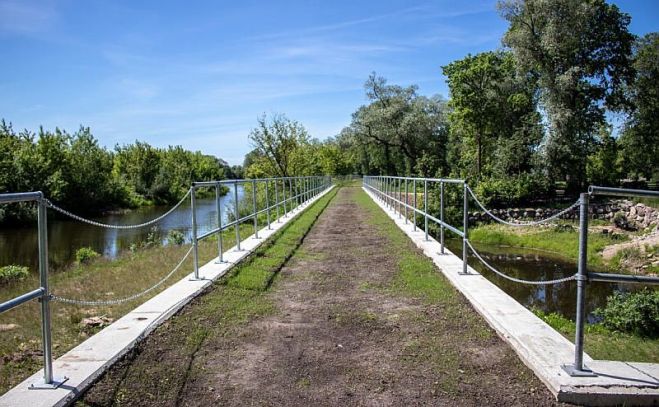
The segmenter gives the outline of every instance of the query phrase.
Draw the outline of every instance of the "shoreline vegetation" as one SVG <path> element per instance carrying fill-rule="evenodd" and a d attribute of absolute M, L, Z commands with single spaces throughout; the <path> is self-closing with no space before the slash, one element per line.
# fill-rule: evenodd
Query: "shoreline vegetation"
<path fill-rule="evenodd" d="M 166 148 L 157 148 L 138 140 L 134 144 L 117 145 L 111 150 L 101 146 L 88 127 L 83 127 L 71 134 L 62 130 L 47 131 L 42 128 L 36 133 L 28 131 L 17 132 L 3 119 L 0 123 L 0 193 L 11 192 L 42 191 L 46 198 L 70 211 L 84 215 L 94 215 L 153 205 L 170 205 L 179 201 L 193 181 L 234 178 L 242 176 L 242 169 L 238 166 L 231 167 L 222 159 L 196 151 L 185 150 L 182 146 L 170 146 Z M 22 224 L 35 218 L 35 207 L 30 204 L 0 204 L 0 224 Z"/>

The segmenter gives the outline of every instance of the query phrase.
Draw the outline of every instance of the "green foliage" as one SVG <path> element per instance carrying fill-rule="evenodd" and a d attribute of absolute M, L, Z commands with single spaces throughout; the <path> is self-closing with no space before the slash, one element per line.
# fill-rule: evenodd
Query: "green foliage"
<path fill-rule="evenodd" d="M 87 264 L 101 255 L 95 251 L 90 247 L 82 247 L 76 251 L 75 256 L 77 264 Z"/>
<path fill-rule="evenodd" d="M 636 73 L 635 81 L 629 89 L 629 95 L 633 103 L 633 110 L 625 125 L 625 128 L 619 140 L 622 152 L 621 157 L 625 157 L 620 161 L 626 176 L 633 178 L 659 179 L 659 162 L 657 158 L 659 154 L 659 123 L 657 119 L 659 115 L 659 90 L 657 86 L 659 82 L 659 33 L 653 32 L 637 40 L 634 58 L 634 66 Z"/>
<path fill-rule="evenodd" d="M 479 182 L 474 189 L 474 191 L 484 205 L 505 206 L 515 206 L 532 199 L 544 198 L 551 194 L 551 186 L 548 181 L 547 178 L 537 173 L 523 173 L 516 176 L 510 176 L 502 178 L 490 177 Z"/>
<path fill-rule="evenodd" d="M 452 162 L 459 163 L 461 173 L 463 177 L 479 179 L 483 175 L 491 175 L 494 170 L 498 172 L 498 178 L 529 171 L 534 153 L 542 137 L 540 119 L 536 106 L 534 82 L 527 77 L 516 75 L 515 61 L 511 53 L 499 51 L 468 55 L 441 68 L 446 76 L 451 95 L 449 120 L 452 140 L 456 144 Z"/>
<path fill-rule="evenodd" d="M 185 240 L 183 233 L 177 230 L 173 229 L 168 232 L 166 240 L 167 240 L 167 244 L 172 245 L 180 245 L 184 244 Z"/>
<path fill-rule="evenodd" d="M 15 281 L 19 281 L 24 279 L 29 276 L 29 270 L 27 267 L 15 265 L 9 265 L 7 266 L 0 267 L 0 284 L 7 284 Z"/>
<path fill-rule="evenodd" d="M 631 18 L 617 7 L 602 0 L 581 1 L 577 0 L 504 0 L 499 2 L 499 7 L 504 18 L 510 22 L 510 26 L 503 39 L 504 44 L 511 47 L 520 70 L 537 78 L 542 105 L 549 121 L 549 130 L 545 151 L 552 178 L 567 180 L 569 190 L 581 189 L 585 186 L 587 157 L 593 153 L 596 131 L 605 121 L 605 109 L 617 110 L 625 107 L 624 85 L 633 81 L 633 70 L 631 62 L 631 49 L 635 37 L 627 30 Z"/>
<path fill-rule="evenodd" d="M 608 297 L 606 306 L 602 309 L 596 310 L 596 315 L 602 318 L 602 324 L 609 329 L 654 338 L 659 337 L 659 291 L 646 289 L 635 293 L 616 293 L 612 296 Z"/>
<path fill-rule="evenodd" d="M 184 195 L 191 182 L 231 177 L 235 175 L 234 169 L 218 158 L 185 150 L 179 146 L 158 149 L 140 141 L 131 145 L 117 146 L 113 152 L 100 146 L 88 127 L 82 127 L 72 135 L 56 128 L 52 133 L 41 128 L 37 134 L 26 131 L 17 134 L 3 119 L 0 123 L 0 193 L 7 192 L 41 191 L 55 203 L 75 212 L 86 213 L 99 213 L 108 209 L 120 207 L 133 207 L 151 202 L 167 204 L 176 202 Z M 0 211 L 0 222 L 10 220 L 22 220 L 33 215 L 33 205 L 4 205 Z"/>

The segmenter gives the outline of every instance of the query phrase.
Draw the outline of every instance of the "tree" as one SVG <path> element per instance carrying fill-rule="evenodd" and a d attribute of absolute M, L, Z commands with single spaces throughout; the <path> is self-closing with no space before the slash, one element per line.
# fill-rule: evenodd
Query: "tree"
<path fill-rule="evenodd" d="M 352 138 L 358 149 L 363 173 L 375 172 L 393 174 L 409 174 L 423 169 L 425 175 L 433 175 L 424 171 L 447 171 L 446 158 L 446 142 L 448 130 L 445 118 L 446 103 L 438 96 L 429 98 L 417 95 L 417 86 L 404 87 L 388 85 L 386 79 L 377 76 L 373 72 L 365 83 L 366 94 L 371 103 L 361 107 L 354 113 L 350 127 L 342 131 L 342 139 Z M 422 156 L 426 158 L 420 168 Z"/>
<path fill-rule="evenodd" d="M 297 122 L 289 119 L 279 113 L 268 119 L 265 114 L 258 118 L 258 125 L 249 133 L 249 138 L 255 149 L 251 154 L 250 163 L 245 163 L 244 168 L 253 167 L 252 172 L 257 171 L 257 165 L 259 173 L 274 176 L 286 177 L 296 175 L 304 175 L 310 162 L 305 159 L 303 150 L 310 142 L 310 138 L 305 128 Z"/>
<path fill-rule="evenodd" d="M 468 168 L 467 175 L 474 175 L 469 169 L 472 162 L 476 163 L 475 174 L 477 178 L 490 174 L 495 167 L 504 175 L 508 173 L 528 171 L 532 155 L 540 140 L 541 134 L 540 120 L 536 107 L 534 82 L 524 75 L 517 76 L 513 56 L 508 52 L 495 51 L 471 55 L 442 67 L 444 75 L 446 75 L 451 95 L 449 120 L 452 138 L 459 150 L 456 158 L 460 159 L 463 168 Z"/>
<path fill-rule="evenodd" d="M 645 177 L 646 179 L 659 178 L 659 123 L 658 119 L 659 113 L 659 33 L 653 32 L 638 40 L 635 48 L 634 65 L 636 72 L 636 78 L 629 90 L 629 95 L 634 107 L 631 114 L 626 123 L 619 141 L 624 159 L 622 163 L 625 174 L 633 178 Z"/>
<path fill-rule="evenodd" d="M 593 150 L 595 135 L 605 120 L 605 109 L 618 110 L 625 106 L 624 85 L 633 79 L 633 70 L 630 58 L 634 36 L 627 30 L 631 18 L 619 10 L 617 6 L 608 4 L 603 0 L 506 0 L 499 2 L 499 8 L 504 18 L 510 22 L 510 26 L 503 39 L 504 43 L 512 49 L 519 68 L 524 72 L 530 72 L 538 81 L 541 103 L 549 123 L 548 137 L 545 144 L 545 151 L 551 170 L 551 176 L 566 179 L 570 190 L 583 189 L 586 179 L 586 160 Z"/>

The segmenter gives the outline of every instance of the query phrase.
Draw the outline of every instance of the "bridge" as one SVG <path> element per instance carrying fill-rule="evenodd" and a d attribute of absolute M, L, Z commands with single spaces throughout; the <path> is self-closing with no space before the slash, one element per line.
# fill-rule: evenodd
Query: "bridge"
<path fill-rule="evenodd" d="M 589 198 L 596 195 L 656 196 L 657 192 L 593 187 L 565 210 L 549 218 L 528 222 L 506 222 L 483 206 L 465 181 L 452 179 L 366 176 L 359 186 L 334 186 L 328 177 L 302 177 L 196 182 L 176 206 L 158 218 L 140 225 L 106 225 L 85 219 L 53 204 L 40 193 L 0 195 L 0 202 L 36 201 L 39 211 L 41 285 L 35 290 L 0 305 L 0 313 L 39 298 L 43 332 L 44 368 L 0 398 L 0 405 L 65 405 L 86 392 L 85 401 L 101 405 L 108 401 L 101 388 L 112 381 L 112 372 L 91 385 L 136 346 L 142 346 L 140 355 L 132 361 L 147 377 L 151 368 L 159 374 L 146 381 L 172 381 L 172 391 L 149 400 L 154 393 L 144 381 L 124 379 L 132 374 L 126 366 L 122 382 L 114 385 L 128 386 L 127 403 L 215 404 L 488 404 L 552 405 L 556 401 L 594 405 L 653 404 L 659 400 L 659 364 L 592 360 L 584 351 L 584 301 L 590 281 L 659 283 L 657 278 L 588 272 L 586 260 Z M 190 247 L 177 266 L 152 286 L 127 297 L 100 301 L 61 296 L 49 289 L 46 229 L 48 209 L 98 227 L 119 228 L 145 227 L 159 222 L 189 198 L 193 238 Z M 223 298 L 215 282 L 230 279 L 232 269 L 259 254 L 267 242 L 276 241 L 309 210 L 317 213 L 293 253 L 278 271 L 278 281 L 267 294 L 268 304 L 276 310 L 239 327 L 226 328 L 236 337 L 223 337 L 196 349 L 194 355 L 204 353 L 203 373 L 190 380 L 190 365 L 174 367 L 169 378 L 152 366 L 167 362 L 165 357 L 184 345 L 164 329 L 152 332 L 172 316 L 182 322 L 184 336 L 192 336 L 200 326 L 195 319 L 204 313 L 201 305 L 184 306 L 199 296 Z M 497 221 L 528 227 L 551 221 L 577 208 L 580 215 L 580 253 L 577 274 L 554 280 L 524 280 L 509 276 L 487 263 L 469 241 L 469 209 L 475 205 Z M 50 302 L 89 306 L 135 301 L 162 287 L 191 255 L 191 274 L 173 284 L 58 359 L 52 360 L 50 314 Z M 547 285 L 570 281 L 577 285 L 577 333 L 573 344 L 469 266 L 469 257 L 484 263 L 491 271 L 520 284 Z M 195 206 L 196 194 L 199 189 L 215 189 L 217 203 L 217 227 L 203 234 L 198 233 Z M 217 238 L 217 258 L 201 266 L 198 251 L 200 242 L 233 227 L 236 245 L 226 249 Z M 219 200 L 221 186 L 236 195 L 240 184 L 247 187 L 246 206 L 235 205 L 230 222 L 223 223 Z M 451 225 L 445 220 L 445 188 L 458 189 L 462 195 L 462 225 Z M 445 233 L 462 240 L 462 253 L 457 256 L 445 246 Z M 429 275 L 401 276 L 401 271 L 429 270 Z M 252 235 L 241 237 L 240 226 L 252 222 Z M 438 226 L 437 236 L 433 236 L 431 224 Z M 177 377 L 187 378 L 178 387 Z M 436 214 L 429 203 L 439 205 Z"/>

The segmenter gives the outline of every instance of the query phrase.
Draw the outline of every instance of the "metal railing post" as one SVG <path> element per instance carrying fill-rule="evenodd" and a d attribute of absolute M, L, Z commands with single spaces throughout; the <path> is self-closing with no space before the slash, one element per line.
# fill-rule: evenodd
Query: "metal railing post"
<path fill-rule="evenodd" d="M 413 230 L 416 231 L 417 229 L 417 188 L 416 177 L 413 181 L 413 192 L 414 196 L 413 201 L 414 210 L 413 208 L 414 217 L 413 224 L 414 222 Z"/>
<path fill-rule="evenodd" d="M 267 225 L 267 230 L 271 230 L 270 208 L 269 201 L 269 187 L 268 189 L 269 180 L 265 180 L 265 203 L 266 207 Z"/>
<path fill-rule="evenodd" d="M 255 239 L 259 239 L 258 232 L 258 217 L 256 191 L 257 185 L 256 180 L 252 180 L 252 187 L 253 209 L 253 223 Z"/>
<path fill-rule="evenodd" d="M 463 265 L 462 274 L 469 274 L 467 261 L 468 259 L 468 247 L 467 243 L 468 239 L 468 195 L 467 184 L 463 182 L 463 246 Z"/>
<path fill-rule="evenodd" d="M 193 183 L 191 187 L 191 191 L 190 195 L 191 201 L 191 213 L 192 221 L 191 219 L 192 227 L 192 233 L 193 255 L 193 259 L 194 279 L 199 280 L 198 258 L 198 243 L 197 234 L 196 211 L 196 203 L 195 184 Z"/>
<path fill-rule="evenodd" d="M 428 197 L 427 190 L 427 181 L 428 180 L 424 179 L 424 223 L 425 241 L 428 241 L 428 202 L 427 195 Z"/>
<path fill-rule="evenodd" d="M 291 202 L 290 203 L 290 212 L 294 211 L 293 210 L 293 191 L 292 182 L 293 182 L 292 178 L 289 178 L 289 198 Z"/>
<path fill-rule="evenodd" d="M 440 254 L 444 254 L 444 224 L 443 226 L 444 218 L 444 182 L 440 180 L 440 221 L 443 223 L 440 223 Z"/>
<path fill-rule="evenodd" d="M 565 365 L 561 367 L 571 376 L 576 377 L 596 376 L 592 371 L 586 367 L 583 363 L 584 328 L 585 320 L 585 301 L 587 277 L 587 252 L 588 218 L 589 196 L 587 193 L 580 193 L 580 200 L 579 225 L 579 246 L 577 278 L 576 319 L 575 323 L 576 327 L 575 340 L 575 356 L 573 365 Z"/>
<path fill-rule="evenodd" d="M 404 181 L 405 183 L 405 203 L 404 207 L 405 223 L 406 225 L 408 222 L 408 205 L 409 197 L 408 184 L 408 180 L 406 177 Z"/>
<path fill-rule="evenodd" d="M 278 190 L 278 180 L 276 179 L 274 180 L 275 194 L 275 202 L 277 222 L 281 224 L 280 213 L 280 206 Z"/>
<path fill-rule="evenodd" d="M 234 184 L 234 205 L 235 225 L 236 243 L 237 251 L 241 251 L 240 240 L 240 221 L 239 223 L 240 215 L 239 207 L 238 192 L 238 180 Z"/>
<path fill-rule="evenodd" d="M 220 194 L 221 185 L 218 181 L 215 186 L 216 198 L 217 224 L 218 222 L 218 259 L 217 263 L 223 263 L 223 255 L 222 232 L 222 222 Z"/>
<path fill-rule="evenodd" d="M 43 382 L 32 383 L 29 387 L 31 389 L 55 389 L 69 378 L 54 378 L 52 362 L 52 342 L 51 329 L 50 298 L 48 278 L 48 271 L 49 267 L 48 260 L 47 214 L 47 203 L 42 193 L 37 201 L 38 207 L 38 246 L 39 266 L 40 284 L 42 291 L 42 296 L 39 298 L 41 311 L 41 324 L 43 353 L 44 373 Z"/>
<path fill-rule="evenodd" d="M 397 186 L 397 196 L 398 216 L 399 220 L 402 216 L 402 211 L 401 204 L 402 200 L 401 187 L 401 181 L 402 180 L 398 179 Z"/>

